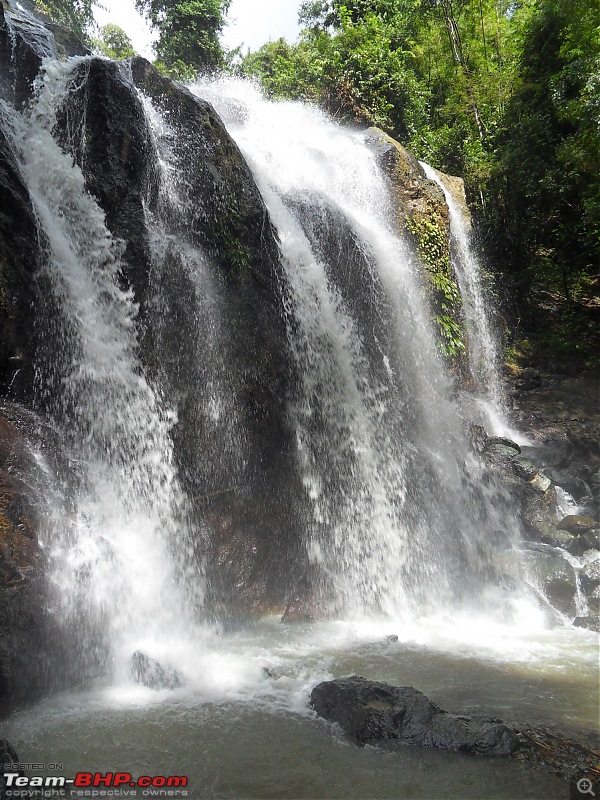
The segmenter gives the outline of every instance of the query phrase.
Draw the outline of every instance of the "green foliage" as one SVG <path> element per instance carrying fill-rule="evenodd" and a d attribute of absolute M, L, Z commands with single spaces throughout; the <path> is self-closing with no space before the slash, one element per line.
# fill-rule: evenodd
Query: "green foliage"
<path fill-rule="evenodd" d="M 345 6 L 335 6 L 337 32 L 332 36 L 324 30 L 325 23 L 305 30 L 300 44 L 293 46 L 282 40 L 264 45 L 258 52 L 248 55 L 242 62 L 241 71 L 258 79 L 271 96 L 292 99 L 306 99 L 319 103 L 337 118 L 361 121 L 395 131 L 402 138 L 408 138 L 424 111 L 418 84 L 412 65 L 414 55 L 411 49 L 410 28 L 401 29 L 398 20 L 389 23 L 382 15 L 368 12 L 358 21 L 354 21 L 353 12 Z M 302 13 L 308 14 L 306 3 Z"/>
<path fill-rule="evenodd" d="M 100 29 L 100 37 L 96 39 L 92 39 L 92 44 L 95 50 L 107 57 L 116 60 L 126 59 L 134 56 L 135 54 L 131 41 L 123 29 L 116 25 L 112 24 L 108 24 Z"/>
<path fill-rule="evenodd" d="M 159 32 L 159 37 L 156 47 L 158 61 L 166 72 L 170 71 L 176 77 L 190 77 L 199 71 L 221 67 L 225 60 L 219 37 L 225 23 L 225 16 L 231 0 L 135 0 L 137 8 L 146 15 L 151 23 Z"/>
<path fill-rule="evenodd" d="M 272 97 L 314 100 L 339 118 L 378 125 L 405 144 L 419 157 L 450 173 L 463 175 L 481 239 L 492 259 L 520 291 L 521 306 L 539 302 L 529 289 L 537 286 L 576 302 L 597 290 L 600 254 L 600 0 L 304 0 L 299 19 L 305 27 L 297 46 L 275 41 L 242 59 L 241 71 L 258 79 Z M 456 336 L 440 308 L 438 316 L 451 337 Z"/>
<path fill-rule="evenodd" d="M 542 0 L 531 18 L 525 36 L 518 84 L 501 123 L 498 138 L 498 158 L 491 187 L 494 193 L 488 217 L 489 243 L 510 269 L 511 262 L 521 265 L 519 281 L 524 292 L 537 283 L 570 299 L 583 294 L 600 265 L 600 126 L 600 10 L 597 3 L 586 0 Z M 511 227 L 511 241 L 504 242 L 504 227 Z"/>
<path fill-rule="evenodd" d="M 94 23 L 93 10 L 94 0 L 34 0 L 36 7 L 56 22 L 74 31 L 83 40 L 87 39 L 87 30 L 91 28 Z"/>
<path fill-rule="evenodd" d="M 465 351 L 465 333 L 461 318 L 461 302 L 460 291 L 455 278 L 451 271 L 447 229 L 431 207 L 422 215 L 405 218 L 406 229 L 412 236 L 421 260 L 425 266 L 429 285 L 431 301 L 438 330 L 438 340 L 441 351 L 446 357 L 457 358 Z"/>

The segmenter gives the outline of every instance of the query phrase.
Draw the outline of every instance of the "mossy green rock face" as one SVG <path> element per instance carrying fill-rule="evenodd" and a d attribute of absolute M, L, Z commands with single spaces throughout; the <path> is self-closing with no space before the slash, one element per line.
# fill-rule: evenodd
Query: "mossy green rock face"
<path fill-rule="evenodd" d="M 401 234 L 408 236 L 424 269 L 424 285 L 428 292 L 432 311 L 437 323 L 438 340 L 439 348 L 453 367 L 459 370 L 464 380 L 469 376 L 466 361 L 466 336 L 463 323 L 461 298 L 455 274 L 451 266 L 450 249 L 450 220 L 449 211 L 441 188 L 427 177 L 418 160 L 400 144 L 379 129 L 371 128 L 369 134 L 380 164 L 389 178 L 395 203 L 396 223 Z M 450 184 L 450 190 L 460 198 L 461 179 L 443 176 Z M 463 188 L 461 205 L 466 209 Z"/>

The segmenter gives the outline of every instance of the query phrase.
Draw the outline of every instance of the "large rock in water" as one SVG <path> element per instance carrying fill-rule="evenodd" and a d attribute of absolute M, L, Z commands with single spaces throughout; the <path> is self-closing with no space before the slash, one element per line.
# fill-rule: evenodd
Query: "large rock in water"
<path fill-rule="evenodd" d="M 418 690 L 410 687 L 396 687 L 386 683 L 371 681 L 361 677 L 352 677 L 324 682 L 315 687 L 311 694 L 311 705 L 321 717 L 338 723 L 342 729 L 361 744 L 371 744 L 390 740 L 405 744 L 478 754 L 502 756 L 510 755 L 518 749 L 519 741 L 515 733 L 501 721 L 494 719 L 478 719 L 451 714 L 441 709 Z"/>

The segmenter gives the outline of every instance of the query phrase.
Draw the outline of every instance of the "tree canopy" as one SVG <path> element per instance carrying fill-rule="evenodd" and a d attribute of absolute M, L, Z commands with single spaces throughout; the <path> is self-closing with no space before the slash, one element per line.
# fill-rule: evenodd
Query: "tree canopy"
<path fill-rule="evenodd" d="M 592 289 L 600 270 L 600 0 L 306 0 L 298 15 L 303 28 L 298 44 L 291 45 L 282 40 L 269 43 L 242 59 L 241 71 L 259 80 L 267 92 L 275 97 L 310 100 L 322 105 L 338 118 L 377 124 L 409 147 L 420 158 L 447 172 L 464 176 L 481 237 L 492 257 L 525 299 L 536 285 L 572 301 Z"/>
<path fill-rule="evenodd" d="M 219 38 L 225 24 L 225 17 L 231 0 L 136 0 L 136 6 L 159 32 L 159 37 L 156 47 L 157 60 L 176 77 L 191 77 L 197 72 L 222 66 L 224 62 L 224 54 Z"/>
<path fill-rule="evenodd" d="M 100 37 L 92 39 L 92 44 L 96 50 L 100 52 L 107 57 L 115 60 L 119 60 L 131 57 L 135 55 L 135 51 L 129 38 L 124 30 L 118 26 L 113 24 L 104 25 L 100 30 Z"/>

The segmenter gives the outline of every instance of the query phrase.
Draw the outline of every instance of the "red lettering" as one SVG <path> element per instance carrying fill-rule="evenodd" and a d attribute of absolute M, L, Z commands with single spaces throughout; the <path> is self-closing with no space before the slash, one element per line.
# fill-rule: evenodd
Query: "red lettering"
<path fill-rule="evenodd" d="M 115 773 L 114 777 L 113 786 L 118 787 L 124 784 L 127 784 L 131 782 L 132 778 L 131 773 Z"/>
<path fill-rule="evenodd" d="M 112 786 L 113 777 L 113 773 L 107 773 L 105 776 L 100 773 L 96 773 L 94 776 L 93 785 L 95 787 L 102 785 L 108 787 Z"/>
<path fill-rule="evenodd" d="M 93 775 L 90 773 L 77 773 L 74 783 L 74 787 L 90 787 L 92 784 Z"/>
<path fill-rule="evenodd" d="M 163 787 L 166 785 L 167 781 L 168 780 L 164 777 L 160 776 L 153 778 L 152 785 L 155 787 Z"/>
<path fill-rule="evenodd" d="M 141 776 L 138 781 L 138 786 L 143 787 L 148 787 L 152 786 L 152 778 L 148 776 Z"/>
<path fill-rule="evenodd" d="M 170 787 L 187 787 L 188 781 L 187 777 L 180 777 L 175 776 L 168 778 L 167 785 Z"/>

